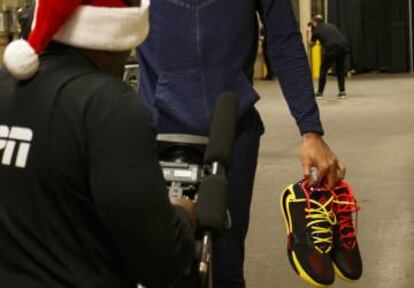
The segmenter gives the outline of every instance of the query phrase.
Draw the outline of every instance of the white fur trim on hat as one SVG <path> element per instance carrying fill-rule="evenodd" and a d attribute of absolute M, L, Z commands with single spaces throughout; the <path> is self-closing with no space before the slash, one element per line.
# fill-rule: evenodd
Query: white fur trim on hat
<path fill-rule="evenodd" d="M 78 8 L 74 14 L 62 27 L 53 39 L 57 41 L 74 47 L 105 51 L 123 51 L 135 48 L 143 42 L 149 33 L 149 11 L 150 0 L 143 0 L 140 7 L 116 8 L 96 7 L 85 5 Z"/>
<path fill-rule="evenodd" d="M 18 80 L 26 80 L 32 77 L 38 71 L 39 65 L 39 60 L 38 56 L 34 50 L 27 41 L 23 40 L 16 40 L 9 44 L 6 49 L 4 53 L 4 64 L 7 69 L 12 76 Z"/>

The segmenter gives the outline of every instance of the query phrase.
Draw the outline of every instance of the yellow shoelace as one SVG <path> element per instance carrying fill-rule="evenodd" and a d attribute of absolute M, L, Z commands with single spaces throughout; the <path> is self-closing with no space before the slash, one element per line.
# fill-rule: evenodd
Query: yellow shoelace
<path fill-rule="evenodd" d="M 312 234 L 314 246 L 320 253 L 325 254 L 329 253 L 332 250 L 333 236 L 332 226 L 336 224 L 337 222 L 335 214 L 333 210 L 330 206 L 334 199 L 333 195 L 326 203 L 322 204 L 312 199 L 309 199 L 309 202 L 319 208 L 305 208 L 305 212 L 307 213 L 306 218 L 309 222 L 307 223 L 307 227 L 312 229 Z M 298 199 L 296 200 L 292 200 L 292 202 L 307 202 L 307 199 Z M 325 243 L 328 244 L 326 249 L 324 250 L 320 248 L 320 245 Z M 327 222 L 330 224 L 329 227 L 322 227 L 318 225 L 322 224 Z M 322 237 L 321 235 L 327 235 Z"/>

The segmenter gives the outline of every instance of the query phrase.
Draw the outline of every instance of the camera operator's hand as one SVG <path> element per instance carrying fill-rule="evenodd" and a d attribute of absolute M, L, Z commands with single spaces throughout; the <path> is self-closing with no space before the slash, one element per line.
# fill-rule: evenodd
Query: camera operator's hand
<path fill-rule="evenodd" d="M 184 209 L 187 213 L 191 221 L 192 226 L 194 229 L 195 231 L 196 225 L 196 209 L 195 204 L 193 201 L 185 199 L 173 197 L 170 197 L 170 201 L 173 205 L 178 206 L 179 206 Z"/>

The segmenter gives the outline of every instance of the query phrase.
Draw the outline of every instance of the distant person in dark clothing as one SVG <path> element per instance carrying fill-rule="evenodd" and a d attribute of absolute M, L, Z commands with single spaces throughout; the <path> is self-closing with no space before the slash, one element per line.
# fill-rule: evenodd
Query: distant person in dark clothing
<path fill-rule="evenodd" d="M 312 47 L 318 39 L 323 47 L 322 61 L 320 69 L 320 74 L 318 91 L 316 94 L 317 97 L 322 97 L 326 83 L 326 77 L 329 69 L 335 62 L 336 68 L 336 72 L 338 80 L 339 92 L 338 96 L 342 99 L 346 98 L 345 85 L 345 61 L 346 57 L 349 52 L 349 45 L 347 41 L 335 25 L 323 22 L 323 18 L 321 15 L 317 15 L 313 18 L 312 25 L 312 34 L 309 42 Z"/>

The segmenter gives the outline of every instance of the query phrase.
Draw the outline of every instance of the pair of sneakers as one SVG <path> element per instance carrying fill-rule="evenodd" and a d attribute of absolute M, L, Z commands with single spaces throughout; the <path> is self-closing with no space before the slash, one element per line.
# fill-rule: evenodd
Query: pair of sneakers
<path fill-rule="evenodd" d="M 356 229 L 354 225 L 352 215 L 359 210 L 351 188 L 345 181 L 340 181 L 333 189 L 323 186 L 311 186 L 305 181 L 290 185 L 285 189 L 281 196 L 281 207 L 285 220 L 288 238 L 287 243 L 288 258 L 294 270 L 309 284 L 314 287 L 326 287 L 334 283 L 336 273 L 341 279 L 352 281 L 358 280 L 362 274 L 362 262 L 356 236 Z"/>
<path fill-rule="evenodd" d="M 346 97 L 347 95 L 345 91 L 340 91 L 338 94 L 338 98 L 341 99 L 346 99 Z M 323 93 L 321 92 L 316 92 L 315 94 L 316 98 L 323 98 Z"/>

